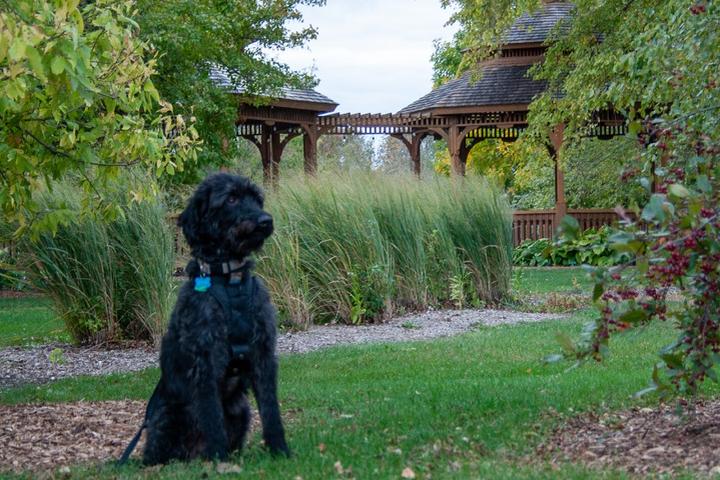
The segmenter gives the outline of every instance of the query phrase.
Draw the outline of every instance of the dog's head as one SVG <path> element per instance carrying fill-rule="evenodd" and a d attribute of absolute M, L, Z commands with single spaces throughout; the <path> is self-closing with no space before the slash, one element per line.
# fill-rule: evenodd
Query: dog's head
<path fill-rule="evenodd" d="M 179 218 L 178 223 L 194 255 L 207 260 L 216 259 L 241 259 L 260 248 L 273 231 L 273 221 L 271 216 L 263 210 L 264 197 L 261 190 L 247 178 L 223 173 L 219 173 L 210 176 L 201 183 L 189 201 L 188 205 Z"/>

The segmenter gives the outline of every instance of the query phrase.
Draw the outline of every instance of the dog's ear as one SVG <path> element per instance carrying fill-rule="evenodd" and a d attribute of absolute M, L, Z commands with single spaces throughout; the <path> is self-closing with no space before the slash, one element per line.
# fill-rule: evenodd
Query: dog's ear
<path fill-rule="evenodd" d="M 262 209 L 264 206 L 264 193 L 262 189 L 253 183 L 248 180 L 248 184 L 247 188 L 250 192 L 256 199 Z"/>
<path fill-rule="evenodd" d="M 200 237 L 203 224 L 202 219 L 206 216 L 208 209 L 208 204 L 211 190 L 208 185 L 202 184 L 190 199 L 186 208 L 181 214 L 178 219 L 178 225 L 182 230 L 187 242 L 191 247 L 200 243 L 201 239 Z"/>

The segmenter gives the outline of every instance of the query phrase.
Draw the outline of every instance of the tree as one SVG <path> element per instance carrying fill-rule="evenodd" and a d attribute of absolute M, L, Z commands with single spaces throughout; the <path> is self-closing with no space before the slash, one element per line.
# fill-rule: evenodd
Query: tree
<path fill-rule="evenodd" d="M 119 213 L 117 204 L 104 198 L 97 186 L 116 178 L 124 167 L 138 166 L 155 176 L 180 170 L 194 156 L 195 130 L 180 116 L 176 116 L 171 105 L 161 100 L 152 80 L 156 62 L 147 44 L 139 40 L 137 25 L 131 18 L 133 2 L 100 0 L 79 8 L 77 0 L 21 0 L 3 3 L 0 13 L 0 80 L 4 94 L 0 99 L 0 207 L 7 221 L 18 223 L 21 231 L 31 227 L 34 232 L 46 229 L 55 231 L 60 224 L 70 221 L 78 213 L 67 206 L 41 212 L 32 194 L 52 186 L 54 181 L 64 177 L 76 178 L 89 194 L 84 212 L 98 212 L 110 218 Z M 143 191 L 128 192 L 136 198 L 142 197 Z"/>
<path fill-rule="evenodd" d="M 162 97 L 168 100 L 180 113 L 197 117 L 196 127 L 204 145 L 197 162 L 199 168 L 230 166 L 237 161 L 239 152 L 234 130 L 239 100 L 211 78 L 211 70 L 220 67 L 226 72 L 231 83 L 243 91 L 251 101 L 262 102 L 268 100 L 257 95 L 274 96 L 284 87 L 312 87 L 315 83 L 314 77 L 306 73 L 294 71 L 273 57 L 275 51 L 297 47 L 316 37 L 317 31 L 311 26 L 304 26 L 293 32 L 289 24 L 297 24 L 303 20 L 298 7 L 304 5 L 323 5 L 326 0 L 138 0 L 138 21 L 142 38 L 154 46 L 159 53 L 155 83 Z M 198 170 L 186 171 L 182 178 L 189 182 L 197 180 Z"/>
<path fill-rule="evenodd" d="M 372 169 L 374 157 L 374 146 L 371 138 L 360 135 L 325 135 L 320 137 L 318 144 L 318 166 L 320 171 L 364 171 L 368 172 Z"/>
<path fill-rule="evenodd" d="M 412 165 L 410 154 L 406 146 L 398 139 L 388 135 L 383 137 L 380 143 L 377 154 L 377 168 L 386 173 L 394 174 L 403 173 L 407 173 L 411 171 Z"/>
<path fill-rule="evenodd" d="M 530 121 L 533 131 L 540 136 L 556 123 L 564 122 L 571 137 L 591 120 L 593 112 L 611 106 L 628 117 L 631 134 L 644 149 L 627 177 L 647 190 L 648 198 L 633 216 L 625 215 L 625 223 L 609 240 L 611 248 L 631 254 L 629 263 L 611 269 L 595 268 L 590 271 L 595 282 L 593 297 L 600 312 L 579 343 L 565 342 L 568 355 L 581 359 L 605 357 L 611 334 L 657 320 L 673 319 L 679 331 L 677 340 L 661 351 L 661 367 L 655 367 L 652 389 L 668 392 L 694 393 L 705 378 L 717 379 L 714 368 L 720 361 L 720 196 L 718 191 L 720 174 L 720 95 L 717 88 L 718 56 L 720 49 L 720 6 L 716 2 L 677 0 L 576 0 L 575 16 L 568 30 L 561 35 L 557 30 L 543 64 L 535 68 L 536 77 L 548 80 L 550 89 L 532 105 Z M 454 18 L 475 34 L 467 36 L 478 41 L 468 53 L 478 57 L 480 51 L 499 42 L 499 34 L 519 13 L 539 7 L 538 0 L 445 0 L 460 7 Z M 679 307 L 667 299 L 672 287 L 682 293 Z M 577 225 L 568 220 L 565 231 L 572 237 Z"/>

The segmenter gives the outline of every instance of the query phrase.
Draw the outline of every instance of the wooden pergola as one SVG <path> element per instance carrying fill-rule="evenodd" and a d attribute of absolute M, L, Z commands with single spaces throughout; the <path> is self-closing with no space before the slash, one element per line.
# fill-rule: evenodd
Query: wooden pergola
<path fill-rule="evenodd" d="M 317 169 L 317 142 L 320 135 L 342 134 L 388 134 L 402 141 L 409 151 L 414 173 L 420 174 L 420 143 L 428 136 L 445 140 L 450 154 L 453 175 L 464 175 L 468 155 L 473 146 L 486 139 L 499 139 L 509 142 L 515 141 L 528 126 L 528 112 L 530 103 L 547 88 L 545 82 L 535 80 L 528 76 L 528 70 L 543 59 L 547 48 L 546 41 L 550 33 L 558 24 L 571 18 L 574 5 L 561 0 L 543 0 L 543 6 L 531 15 L 526 14 L 519 18 L 508 31 L 496 56 L 479 65 L 480 73 L 477 79 L 469 72 L 439 87 L 394 114 L 364 114 L 332 113 L 337 106 L 335 102 L 313 90 L 287 90 L 267 106 L 258 107 L 242 101 L 238 109 L 237 134 L 255 144 L 261 153 L 265 182 L 276 182 L 283 149 L 292 138 L 303 135 L 305 171 L 312 175 Z M 559 157 L 564 140 L 564 125 L 560 124 L 550 132 L 548 148 L 555 165 L 555 207 L 552 211 L 526 212 L 525 217 L 516 215 L 516 229 L 526 230 L 526 234 L 516 234 L 516 240 L 552 235 L 558 220 L 569 212 L 578 218 L 583 226 L 595 226 L 615 220 L 612 211 L 568 210 L 565 198 L 564 175 Z M 627 134 L 625 118 L 612 111 L 597 112 L 585 136 L 606 139 Z"/>

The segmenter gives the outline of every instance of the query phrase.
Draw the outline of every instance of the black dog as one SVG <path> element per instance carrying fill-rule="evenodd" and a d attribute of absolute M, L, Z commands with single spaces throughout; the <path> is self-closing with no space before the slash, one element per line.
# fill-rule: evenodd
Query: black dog
<path fill-rule="evenodd" d="M 187 460 L 199 456 L 209 459 L 225 459 L 230 452 L 241 448 L 250 423 L 250 411 L 246 394 L 250 388 L 255 395 L 262 423 L 264 442 L 273 454 L 289 454 L 282 425 L 276 391 L 277 370 L 275 313 L 266 288 L 252 273 L 248 256 L 260 248 L 273 231 L 272 217 L 264 211 L 262 192 L 246 178 L 225 174 L 216 174 L 207 178 L 197 189 L 178 221 L 195 258 L 186 266 L 189 279 L 181 289 L 167 332 L 162 341 L 160 360 L 162 376 L 148 405 L 144 427 L 148 431 L 143 461 L 147 464 L 166 463 L 173 459 Z"/>

